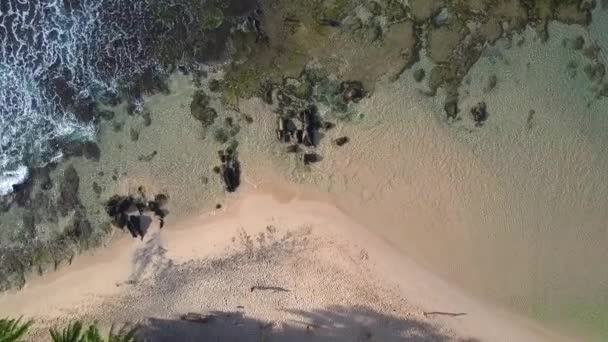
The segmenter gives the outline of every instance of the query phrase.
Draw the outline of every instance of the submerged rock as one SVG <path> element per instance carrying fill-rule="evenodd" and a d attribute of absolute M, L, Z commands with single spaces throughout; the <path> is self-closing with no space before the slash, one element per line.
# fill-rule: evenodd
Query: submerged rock
<path fill-rule="evenodd" d="M 340 89 L 342 96 L 343 101 L 347 104 L 351 102 L 357 103 L 364 97 L 366 93 L 363 86 L 361 82 L 357 81 L 350 81 L 346 82 L 341 82 Z"/>
<path fill-rule="evenodd" d="M 60 185 L 59 194 L 57 201 L 57 206 L 60 213 L 63 217 L 67 216 L 70 211 L 78 208 L 81 206 L 79 197 L 78 196 L 80 180 L 77 172 L 75 168 L 70 164 L 64 171 L 63 179 Z"/>
<path fill-rule="evenodd" d="M 414 79 L 416 82 L 420 82 L 425 78 L 426 74 L 425 70 L 421 68 L 420 68 L 416 70 L 413 75 Z"/>
<path fill-rule="evenodd" d="M 457 101 L 453 100 L 445 103 L 444 108 L 445 111 L 448 119 L 456 119 L 458 115 L 459 112 L 458 105 Z"/>
<path fill-rule="evenodd" d="M 202 123 L 203 127 L 208 127 L 212 125 L 218 116 L 216 110 L 210 107 L 209 108 L 210 101 L 210 97 L 201 90 L 194 93 L 190 107 L 191 111 L 191 114 L 194 118 Z"/>
<path fill-rule="evenodd" d="M 437 27 L 443 26 L 444 25 L 449 21 L 450 15 L 449 11 L 447 7 L 445 7 L 441 9 L 434 15 L 433 20 L 433 24 Z"/>

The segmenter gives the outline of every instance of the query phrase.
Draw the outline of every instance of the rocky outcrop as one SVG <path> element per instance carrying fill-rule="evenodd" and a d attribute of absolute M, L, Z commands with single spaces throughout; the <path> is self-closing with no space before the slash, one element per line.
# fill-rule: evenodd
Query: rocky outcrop
<path fill-rule="evenodd" d="M 168 201 L 168 196 L 163 194 L 158 194 L 151 200 L 147 200 L 146 196 L 141 186 L 138 196 L 129 196 L 114 195 L 105 203 L 105 210 L 107 214 L 112 220 L 112 224 L 117 228 L 122 230 L 127 229 L 134 238 L 139 237 L 143 239 L 146 233 L 147 228 L 146 223 L 149 219 L 146 214 L 150 212 L 158 218 L 160 223 L 160 228 L 164 228 L 164 220 L 168 212 L 165 208 Z"/>
<path fill-rule="evenodd" d="M 219 151 L 218 154 L 221 164 L 221 165 L 217 170 L 221 177 L 227 192 L 234 192 L 240 186 L 241 178 L 241 172 L 240 163 L 236 151 L 232 149 L 228 149 L 225 151 Z"/>

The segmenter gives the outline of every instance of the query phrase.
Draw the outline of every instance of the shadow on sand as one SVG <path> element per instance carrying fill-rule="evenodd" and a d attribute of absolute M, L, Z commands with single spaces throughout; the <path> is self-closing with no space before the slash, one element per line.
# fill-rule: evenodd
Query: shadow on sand
<path fill-rule="evenodd" d="M 287 341 L 293 342 L 304 341 L 441 341 L 476 342 L 478 339 L 459 339 L 441 332 L 434 325 L 415 319 L 402 319 L 389 314 L 380 313 L 365 307 L 353 307 L 333 306 L 326 309 L 313 311 L 285 310 L 285 316 L 294 318 L 282 323 L 259 320 L 247 317 L 244 312 L 213 312 L 196 322 L 179 319 L 164 319 L 148 318 L 139 331 L 143 341 L 151 342 L 174 341 Z"/>

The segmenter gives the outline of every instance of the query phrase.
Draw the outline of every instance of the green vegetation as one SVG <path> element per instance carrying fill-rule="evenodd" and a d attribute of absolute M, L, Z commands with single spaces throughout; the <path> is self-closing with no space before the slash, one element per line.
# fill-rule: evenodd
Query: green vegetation
<path fill-rule="evenodd" d="M 16 342 L 25 341 L 24 337 L 29 329 L 32 323 L 31 321 L 25 322 L 20 319 L 0 319 L 0 342 Z"/>
<path fill-rule="evenodd" d="M 137 340 L 136 335 L 137 329 L 124 326 L 116 332 L 112 326 L 107 338 L 103 338 L 98 326 L 94 323 L 85 329 L 80 321 L 74 321 L 62 329 L 54 327 L 49 330 L 50 337 L 53 342 L 133 342 Z M 33 322 L 31 321 L 24 322 L 20 319 L 0 319 L 0 342 L 17 342 L 26 341 L 25 338 Z"/>

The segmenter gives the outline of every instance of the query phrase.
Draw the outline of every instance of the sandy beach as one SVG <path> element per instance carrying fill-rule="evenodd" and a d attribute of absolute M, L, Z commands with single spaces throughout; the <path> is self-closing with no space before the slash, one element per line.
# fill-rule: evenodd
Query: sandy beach
<path fill-rule="evenodd" d="M 31 341 L 45 341 L 48 328 L 75 320 L 99 323 L 106 331 L 114 324 L 136 324 L 143 341 L 557 341 L 608 340 L 608 270 L 602 261 L 608 259 L 608 147 L 607 4 L 546 2 L 348 0 L 311 2 L 231 0 L 227 2 L 184 2 L 178 12 L 159 6 L 132 26 L 128 16 L 147 6 L 132 4 L 120 24 L 143 34 L 162 32 L 162 46 L 143 35 L 156 68 L 141 70 L 133 84 L 122 85 L 80 110 L 89 117 L 95 140 L 51 141 L 60 157 L 45 166 L 28 169 L 33 175 L 0 198 L 0 290 L 0 316 L 34 319 Z M 113 0 L 107 6 L 86 10 L 112 17 Z"/>
<path fill-rule="evenodd" d="M 156 225 L 143 241 L 119 240 L 106 249 L 79 258 L 68 268 L 32 281 L 21 291 L 0 296 L 0 315 L 22 315 L 35 318 L 40 327 L 78 317 L 98 321 L 104 326 L 127 322 L 142 324 L 146 341 L 193 341 L 202 339 L 222 341 L 271 341 L 275 340 L 314 341 L 400 341 L 405 339 L 431 341 L 503 341 L 524 340 L 528 341 L 561 340 L 532 323 L 472 299 L 429 272 L 343 213 L 322 196 L 271 184 L 246 188 L 239 198 L 229 202 L 226 208 L 191 218 L 168 229 L 159 230 Z M 207 324 L 180 321 L 179 316 L 190 312 L 213 315 Z"/>

